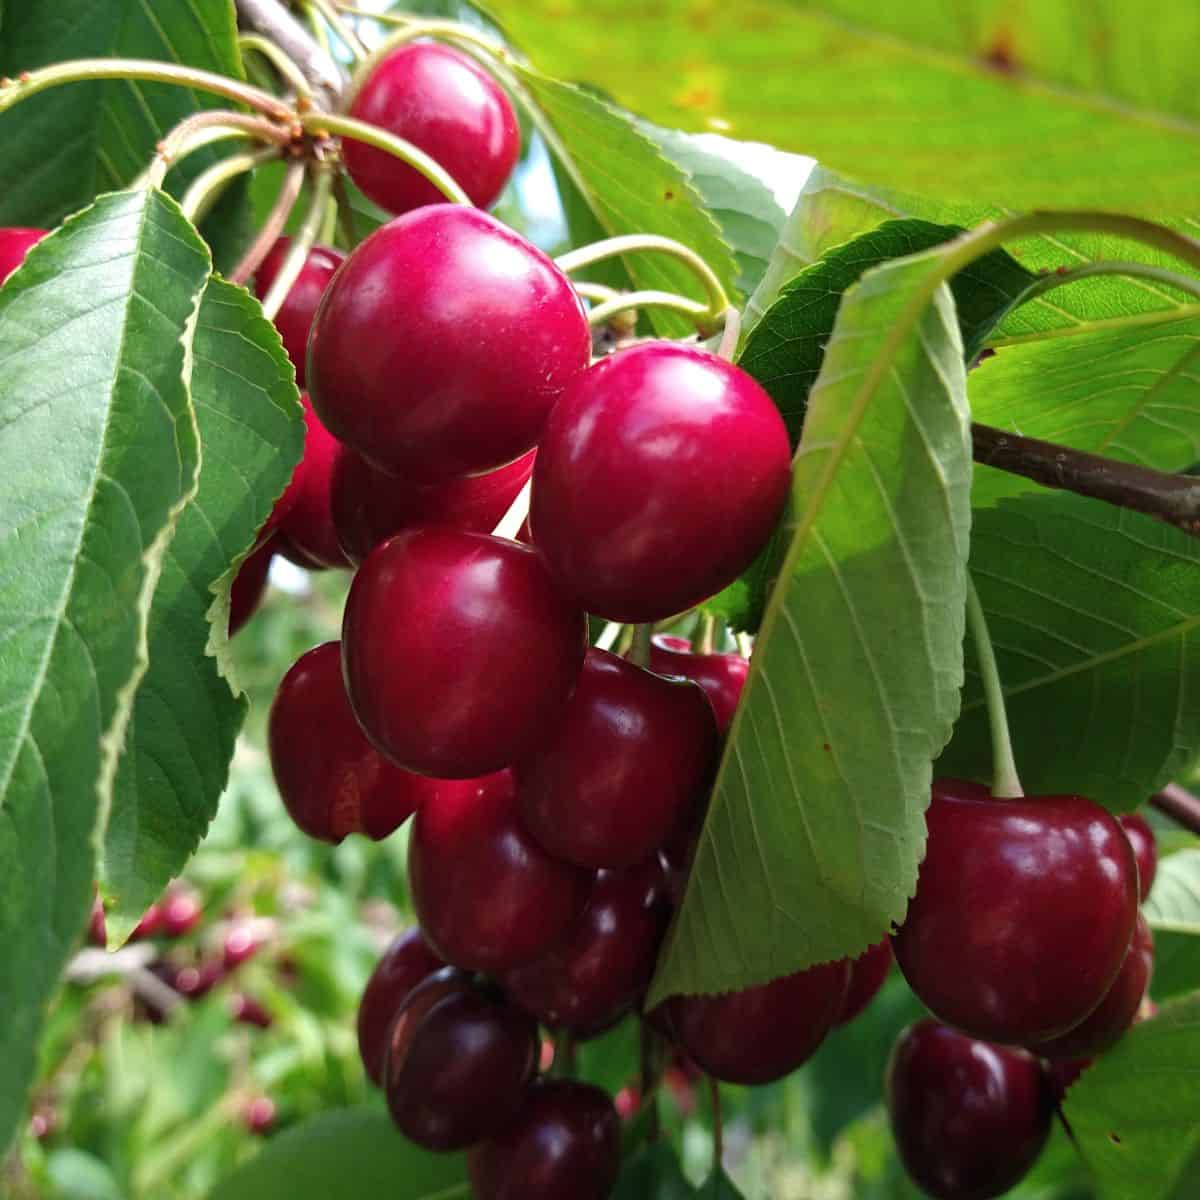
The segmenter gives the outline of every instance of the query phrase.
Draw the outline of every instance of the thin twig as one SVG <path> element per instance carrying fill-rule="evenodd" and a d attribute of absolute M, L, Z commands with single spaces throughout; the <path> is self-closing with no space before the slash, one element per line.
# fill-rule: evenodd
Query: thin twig
<path fill-rule="evenodd" d="M 252 244 L 230 274 L 230 281 L 244 285 L 252 277 L 282 233 L 301 193 L 306 168 L 302 161 L 297 160 L 289 163 L 280 190 L 271 210 Z"/>
<path fill-rule="evenodd" d="M 344 84 L 343 74 L 333 59 L 317 42 L 299 20 L 278 0 L 236 0 L 238 15 L 243 25 L 258 32 L 276 43 L 299 68 L 328 106 L 335 107 Z"/>
<path fill-rule="evenodd" d="M 1195 834 L 1200 835 L 1200 798 L 1178 785 L 1172 783 L 1166 785 L 1162 790 L 1151 797 L 1150 804 L 1182 827 Z"/>

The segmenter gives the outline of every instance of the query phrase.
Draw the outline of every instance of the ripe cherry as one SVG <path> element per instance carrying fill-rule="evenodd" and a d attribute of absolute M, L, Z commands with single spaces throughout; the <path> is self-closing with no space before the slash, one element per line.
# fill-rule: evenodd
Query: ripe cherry
<path fill-rule="evenodd" d="M 890 939 L 886 937 L 852 960 L 849 984 L 843 1007 L 836 1024 L 843 1025 L 860 1015 L 879 991 L 888 977 L 893 961 L 893 954 Z"/>
<path fill-rule="evenodd" d="M 618 622 L 657 621 L 697 604 L 734 580 L 752 561 L 773 530 L 789 489 L 791 455 L 786 428 L 773 401 L 755 380 L 735 366 L 700 349 L 667 343 L 646 343 L 615 353 L 592 366 L 573 381 L 547 421 L 535 467 L 530 518 L 534 542 L 544 552 L 555 574 L 589 612 Z"/>
<path fill-rule="evenodd" d="M 94 898 L 89 917 L 87 932 L 87 941 L 93 946 L 105 949 L 107 944 L 106 915 L 102 900 L 98 894 Z"/>
<path fill-rule="evenodd" d="M 675 996 L 668 1003 L 669 1019 L 679 1045 L 703 1070 L 721 1081 L 760 1085 L 781 1078 L 810 1058 L 837 1020 L 843 1008 L 850 974 L 848 960 L 821 964 L 759 986 L 721 995 Z"/>
<path fill-rule="evenodd" d="M 381 750 L 408 769 L 446 778 L 472 778 L 493 772 L 529 754 L 544 739 L 574 688 L 584 658 L 586 618 L 556 587 L 536 551 L 517 543 L 481 534 L 427 528 L 398 534 L 373 550 L 357 572 L 346 605 L 343 628 L 344 673 L 351 704 L 364 731 Z"/>
<path fill-rule="evenodd" d="M 337 844 L 349 833 L 360 832 L 378 841 L 391 834 L 440 784 L 393 765 L 368 742 L 351 711 L 342 678 L 340 643 L 330 641 L 307 652 L 286 672 L 272 705 L 268 725 L 268 745 L 272 769 L 285 806 L 298 827 L 310 836 Z"/>
<path fill-rule="evenodd" d="M 1038 1061 L 1025 1052 L 975 1040 L 927 1018 L 905 1029 L 893 1049 L 885 1077 L 885 1092 L 892 1130 L 901 1160 L 912 1179 L 935 1200 L 986 1200 L 1008 1191 L 1030 1170 L 1049 1134 L 1053 1106 L 1051 1090 Z"/>
<path fill-rule="evenodd" d="M 933 783 L 926 854 L 905 922 L 892 941 L 897 960 L 911 988 L 936 1017 L 973 1036 L 1010 1044 L 1027 1044 L 1052 1038 L 1079 1024 L 1099 1004 L 1118 973 L 1132 936 L 1137 906 L 1137 871 L 1131 848 L 1116 820 L 1092 801 L 1070 795 L 999 799 L 976 783 L 945 779 Z"/>
<path fill-rule="evenodd" d="M 277 1114 L 277 1109 L 273 1100 L 266 1096 L 260 1096 L 253 1099 L 246 1104 L 242 1112 L 243 1123 L 248 1131 L 257 1136 L 265 1136 L 274 1126 Z"/>
<path fill-rule="evenodd" d="M 532 962 L 546 952 L 566 933 L 587 902 L 589 873 L 546 855 L 518 820 L 511 773 L 505 772 L 440 790 L 421 805 L 411 833 L 408 860 L 410 890 L 416 914 L 430 946 L 447 961 L 463 968 L 496 973 Z"/>
<path fill-rule="evenodd" d="M 143 940 L 158 936 L 162 930 L 162 911 L 158 903 L 152 903 L 144 912 L 138 923 L 130 934 L 128 941 L 133 942 Z"/>
<path fill-rule="evenodd" d="M 589 1084 L 567 1080 L 541 1080 L 528 1088 L 518 1115 L 500 1134 L 474 1148 L 468 1155 L 469 1176 L 476 1200 L 608 1200 L 620 1166 L 620 1119 L 611 1100 L 603 1091 Z"/>
<path fill-rule="evenodd" d="M 196 893 L 187 887 L 181 886 L 171 888 L 161 902 L 162 926 L 164 935 L 171 938 L 182 937 L 191 932 L 200 921 L 203 913 L 202 906 Z"/>
<path fill-rule="evenodd" d="M 269 1029 L 273 1023 L 273 1017 L 268 1009 L 252 996 L 239 992 L 231 994 L 228 1000 L 228 1009 L 231 1019 L 236 1023 L 248 1025 L 261 1029 Z"/>
<path fill-rule="evenodd" d="M 574 694 L 544 743 L 516 767 L 520 812 L 527 827 L 552 855 L 592 868 L 630 866 L 650 856 L 677 831 L 687 825 L 710 782 L 719 744 L 713 711 L 702 690 L 692 682 L 659 676 L 603 650 L 590 648 Z"/>
<path fill-rule="evenodd" d="M 1156 875 L 1157 859 L 1156 837 L 1152 828 L 1145 818 L 1137 813 L 1121 815 L 1118 819 L 1133 850 L 1138 867 L 1140 900 L 1144 900 L 1148 897 Z"/>
<path fill-rule="evenodd" d="M 249 554 L 240 567 L 231 586 L 228 633 L 230 637 L 236 634 L 254 614 L 260 603 L 266 588 L 270 566 L 276 547 L 273 537 L 270 537 Z"/>
<path fill-rule="evenodd" d="M 693 680 L 703 688 L 713 708 L 719 730 L 722 736 L 728 731 L 749 671 L 749 661 L 736 653 L 695 654 L 691 652 L 691 644 L 687 639 L 666 635 L 653 635 L 649 663 L 650 669 L 660 674 L 680 676 Z"/>
<path fill-rule="evenodd" d="M 29 248 L 46 235 L 48 231 L 39 229 L 18 227 L 0 228 L 0 285 L 21 265 Z"/>
<path fill-rule="evenodd" d="M 484 212 L 457 204 L 420 208 L 381 227 L 353 251 L 326 293 L 309 342 L 308 382 L 318 414 L 331 433 L 383 469 L 411 478 L 436 479 L 488 471 L 514 461 L 537 443 L 552 404 L 590 359 L 590 336 L 581 303 L 565 275 L 536 248 Z"/>
<path fill-rule="evenodd" d="M 316 245 L 309 253 L 299 275 L 284 299 L 274 319 L 286 352 L 295 367 L 298 386 L 304 390 L 307 343 L 314 317 L 324 291 L 345 257 L 342 251 L 326 246 Z M 280 270 L 291 246 L 291 237 L 283 236 L 277 240 L 255 274 L 255 293 L 260 301 L 265 299 Z"/>
<path fill-rule="evenodd" d="M 222 949 L 222 967 L 226 972 L 232 971 L 256 955 L 266 942 L 260 924 L 253 920 L 239 920 L 228 929 L 223 940 Z"/>

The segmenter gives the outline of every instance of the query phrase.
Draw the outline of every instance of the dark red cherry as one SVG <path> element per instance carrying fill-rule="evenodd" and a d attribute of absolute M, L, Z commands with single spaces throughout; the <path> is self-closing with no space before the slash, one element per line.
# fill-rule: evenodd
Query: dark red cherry
<path fill-rule="evenodd" d="M 1116 819 L 1086 798 L 1070 795 L 998 799 L 976 783 L 945 779 L 933 782 L 926 853 L 903 926 L 892 939 L 896 958 L 911 988 L 936 1017 L 973 1036 L 1010 1044 L 1028 1044 L 1054 1037 L 1079 1024 L 1100 1002 L 1117 975 L 1132 937 L 1137 908 L 1137 870 L 1131 848 Z"/>
<path fill-rule="evenodd" d="M 446 965 L 427 944 L 419 928 L 415 926 L 403 932 L 392 942 L 378 962 L 361 997 L 357 1014 L 357 1036 L 360 1056 L 369 1079 L 377 1086 L 381 1085 L 384 1058 L 390 1026 L 400 1006 L 419 983 Z"/>
<path fill-rule="evenodd" d="M 904 1030 L 893 1049 L 885 1076 L 885 1094 L 893 1134 L 904 1168 L 921 1189 L 936 1200 L 987 1200 L 1007 1192 L 1026 1174 L 1038 1156 L 1048 1136 L 1053 1108 L 1051 1090 L 1038 1061 L 1023 1051 L 975 1040 L 926 1018 Z"/>
<path fill-rule="evenodd" d="M 317 412 L 330 432 L 381 468 L 411 479 L 440 479 L 492 470 L 518 459 L 537 443 L 552 405 L 589 360 L 590 338 L 581 302 L 565 275 L 535 247 L 482 211 L 458 205 L 437 205 L 413 211 L 380 228 L 353 251 L 326 293 L 309 342 L 308 381 Z"/>
<path fill-rule="evenodd" d="M 439 43 L 418 42 L 400 46 L 379 62 L 352 101 L 350 115 L 405 139 L 427 153 L 459 183 L 477 207 L 486 208 L 499 196 L 517 161 L 520 149 L 519 127 L 510 102 L 495 80 L 467 54 Z M 394 156 L 358 141 L 345 139 L 342 152 L 351 177 L 367 196 L 389 212 L 400 213 L 441 202 L 445 197 L 424 176 Z"/>
<path fill-rule="evenodd" d="M 428 527 L 400 534 L 374 549 L 356 573 L 347 601 L 343 626 L 344 673 L 351 704 L 364 731 L 381 750 L 408 769 L 446 778 L 471 778 L 491 773 L 528 755 L 547 736 L 573 690 L 582 665 L 586 635 L 586 618 L 556 587 L 536 551 L 506 539 Z"/>
<path fill-rule="evenodd" d="M 1050 1060 L 1043 1065 L 1055 1102 L 1060 1104 L 1071 1086 L 1092 1063 L 1092 1059 Z"/>
<path fill-rule="evenodd" d="M 691 819 L 710 781 L 718 750 L 718 735 L 712 709 L 701 689 L 691 682 L 657 675 L 603 650 L 590 647 L 572 699 L 540 747 L 517 765 L 518 801 L 525 824 L 550 854 L 592 868 L 630 866 L 650 856 Z"/>
<path fill-rule="evenodd" d="M 463 968 L 495 973 L 532 962 L 548 950 L 566 933 L 587 902 L 589 873 L 546 855 L 518 820 L 511 773 L 502 773 L 439 792 L 424 802 L 414 823 L 409 846 L 409 885 L 415 912 L 431 947 L 447 961 Z"/>
<path fill-rule="evenodd" d="M 177 969 L 171 981 L 172 985 L 181 995 L 190 1000 L 196 1000 L 206 995 L 225 978 L 226 972 L 222 963 L 218 961 L 208 960 L 195 965 L 187 964 Z"/>
<path fill-rule="evenodd" d="M 94 947 L 105 948 L 107 944 L 106 935 L 106 915 L 102 900 L 96 895 L 90 912 L 87 933 L 87 940 Z"/>
<path fill-rule="evenodd" d="M 1145 818 L 1137 813 L 1121 815 L 1118 819 L 1133 850 L 1138 867 L 1140 900 L 1144 900 L 1148 897 L 1156 875 L 1157 859 L 1156 837 L 1152 828 Z"/>
<path fill-rule="evenodd" d="M 838 1026 L 846 1024 L 862 1013 L 882 987 L 888 976 L 893 962 L 893 954 L 890 939 L 886 937 L 852 960 L 849 985 L 842 1010 L 837 1022 Z"/>
<path fill-rule="evenodd" d="M 669 913 L 664 869 L 656 858 L 622 871 L 598 871 L 591 887 L 586 908 L 562 940 L 535 962 L 505 973 L 501 982 L 512 999 L 546 1026 L 565 1028 L 582 1035 L 608 1027 L 632 1007 L 649 984 Z"/>
<path fill-rule="evenodd" d="M 1101 1002 L 1079 1025 L 1051 1040 L 1029 1046 L 1030 1050 L 1044 1058 L 1059 1060 L 1088 1059 L 1100 1054 L 1113 1046 L 1134 1022 L 1149 984 L 1154 958 L 1153 936 L 1144 918 L 1139 912 L 1132 941 L 1120 970 Z"/>
<path fill-rule="evenodd" d="M 573 381 L 547 421 L 535 466 L 530 519 L 534 539 L 556 575 L 589 612 L 618 622 L 657 621 L 691 607 L 731 583 L 753 560 L 773 530 L 789 489 L 791 455 L 786 428 L 772 399 L 755 380 L 735 366 L 698 348 L 658 342 L 638 345 L 601 360 Z"/>
<path fill-rule="evenodd" d="M 728 731 L 749 671 L 749 661 L 736 653 L 691 654 L 689 640 L 667 635 L 653 635 L 649 663 L 650 669 L 660 674 L 680 676 L 693 680 L 703 688 L 713 708 L 719 730 L 722 736 Z"/>
<path fill-rule="evenodd" d="M 351 711 L 342 678 L 340 643 L 331 641 L 306 652 L 286 673 L 272 705 L 268 725 L 268 745 L 272 769 L 285 806 L 298 827 L 310 836 L 335 843 L 355 831 L 379 841 L 395 830 L 441 783 L 395 767 L 368 742 Z"/>
<path fill-rule="evenodd" d="M 620 1119 L 610 1098 L 596 1086 L 570 1080 L 540 1080 L 527 1089 L 519 1114 L 501 1133 L 471 1150 L 468 1156 L 469 1176 L 476 1200 L 609 1200 L 620 1165 Z"/>
<path fill-rule="evenodd" d="M 165 936 L 175 938 L 186 936 L 199 924 L 203 913 L 201 902 L 197 894 L 185 886 L 170 888 L 160 904 L 162 916 L 162 930 Z"/>
<path fill-rule="evenodd" d="M 252 996 L 238 992 L 231 994 L 228 1000 L 228 1009 L 231 1019 L 236 1023 L 249 1025 L 262 1029 L 269 1029 L 273 1023 L 273 1018 L 269 1010 L 260 1002 Z"/>
<path fill-rule="evenodd" d="M 0 285 L 4 282 L 12 272 L 21 265 L 29 248 L 46 235 L 48 231 L 39 229 L 18 227 L 0 228 Z"/>
<path fill-rule="evenodd" d="M 510 464 L 487 473 L 424 484 L 384 473 L 346 446 L 335 460 L 331 486 L 331 511 L 342 551 L 351 562 L 359 564 L 376 545 L 405 529 L 434 525 L 463 531 L 490 534 L 530 478 L 536 451 L 532 451 Z"/>
<path fill-rule="evenodd" d="M 669 1019 L 679 1045 L 703 1070 L 721 1081 L 760 1085 L 783 1077 L 810 1058 L 839 1017 L 844 1003 L 850 972 L 849 961 L 840 960 L 804 970 L 760 986 L 722 995 L 676 996 L 668 1002 Z"/>
<path fill-rule="evenodd" d="M 297 279 L 288 292 L 274 319 L 286 352 L 296 370 L 297 384 L 302 390 L 305 386 L 305 369 L 307 342 L 315 314 L 325 289 L 346 256 L 343 252 L 332 247 L 317 245 L 310 251 Z M 255 293 L 261 302 L 265 298 L 277 276 L 291 245 L 292 238 L 284 236 L 277 240 L 259 267 L 255 277 Z"/>
<path fill-rule="evenodd" d="M 162 930 L 162 911 L 158 903 L 153 903 L 148 907 L 131 933 L 128 940 L 132 942 L 143 940 L 158 936 Z"/>
<path fill-rule="evenodd" d="M 254 614 L 260 603 L 266 588 L 270 566 L 276 547 L 273 537 L 269 538 L 249 554 L 240 567 L 231 586 L 228 633 L 230 637 L 236 634 Z"/>

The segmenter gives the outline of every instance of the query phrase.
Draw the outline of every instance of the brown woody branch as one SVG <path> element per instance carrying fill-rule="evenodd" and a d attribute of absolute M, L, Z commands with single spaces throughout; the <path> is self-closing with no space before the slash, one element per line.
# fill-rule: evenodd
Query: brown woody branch
<path fill-rule="evenodd" d="M 1178 785 L 1173 783 L 1165 786 L 1162 790 L 1151 797 L 1150 804 L 1169 817 L 1182 827 L 1200 836 L 1200 798 Z"/>
<path fill-rule="evenodd" d="M 236 0 L 237 13 L 243 26 L 271 39 L 293 60 L 321 98 L 332 108 L 335 104 L 344 84 L 344 78 L 340 68 L 303 25 L 280 0 Z"/>

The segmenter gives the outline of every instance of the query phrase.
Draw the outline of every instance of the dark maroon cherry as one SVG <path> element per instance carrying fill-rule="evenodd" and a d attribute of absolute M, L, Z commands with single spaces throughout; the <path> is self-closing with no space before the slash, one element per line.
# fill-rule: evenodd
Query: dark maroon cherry
<path fill-rule="evenodd" d="M 318 244 L 310 251 L 297 279 L 287 294 L 274 319 L 286 352 L 295 367 L 298 387 L 305 388 L 305 367 L 307 343 L 314 317 L 324 291 L 345 257 L 342 251 Z M 264 259 L 255 276 L 255 292 L 260 301 L 265 298 L 278 274 L 291 245 L 291 237 L 279 237 Z"/>
<path fill-rule="evenodd" d="M 593 881 L 586 907 L 565 937 L 537 961 L 504 974 L 501 982 L 512 999 L 546 1026 L 565 1028 L 584 1036 L 608 1027 L 630 1010 L 649 984 L 670 910 L 666 897 L 666 877 L 661 863 L 655 858 L 623 871 L 599 871 Z"/>
<path fill-rule="evenodd" d="M 486 208 L 499 196 L 517 161 L 520 149 L 519 127 L 510 102 L 495 80 L 467 54 L 439 43 L 418 42 L 400 46 L 379 62 L 354 98 L 349 114 L 405 139 L 427 153 L 460 184 L 477 207 Z M 440 203 L 445 198 L 424 176 L 394 156 L 359 141 L 345 139 L 342 152 L 351 177 L 367 196 L 391 213 L 403 213 L 422 206 Z"/>
<path fill-rule="evenodd" d="M 541 746 L 517 765 L 518 799 L 524 824 L 551 854 L 584 867 L 628 867 L 647 858 L 690 821 L 710 781 L 718 750 L 718 736 L 713 711 L 701 688 L 691 682 L 657 675 L 603 650 L 590 647 L 573 698 Z"/>
<path fill-rule="evenodd" d="M 527 1089 L 519 1114 L 500 1134 L 474 1148 L 468 1155 L 469 1176 L 476 1200 L 609 1200 L 620 1165 L 620 1119 L 611 1100 L 603 1091 L 589 1084 L 568 1080 L 541 1080 Z"/>
<path fill-rule="evenodd" d="M 272 705 L 268 727 L 268 744 L 273 773 L 286 809 L 301 830 L 315 838 L 336 843 L 350 833 L 361 832 L 377 841 L 391 834 L 441 783 L 395 767 L 369 743 L 352 714 L 342 679 L 340 643 L 330 641 L 307 652 L 286 673 Z"/>
<path fill-rule="evenodd" d="M 273 1023 L 273 1018 L 269 1010 L 260 1002 L 252 996 L 238 992 L 231 994 L 228 1000 L 228 1009 L 231 1019 L 236 1023 L 249 1025 L 262 1029 L 269 1029 Z"/>
<path fill-rule="evenodd" d="M 812 1055 L 839 1018 L 844 1002 L 850 974 L 849 960 L 840 960 L 804 970 L 760 986 L 721 995 L 677 996 L 668 1001 L 668 1014 L 679 1045 L 702 1069 L 721 1081 L 758 1085 L 779 1079 L 796 1069 Z"/>
<path fill-rule="evenodd" d="M 689 608 L 725 587 L 750 564 L 774 529 L 790 485 L 790 448 L 786 429 L 774 402 L 755 380 L 735 366 L 700 349 L 668 343 L 644 343 L 601 360 L 573 381 L 547 421 L 535 466 L 530 519 L 533 537 L 559 579 L 588 611 L 611 620 L 637 622 L 657 621 Z"/>
<path fill-rule="evenodd" d="M 381 1085 L 384 1058 L 389 1030 L 398 1009 L 415 987 L 445 964 L 429 947 L 419 928 L 414 926 L 400 934 L 390 945 L 378 962 L 361 996 L 357 1016 L 357 1036 L 360 1056 L 369 1079 L 377 1086 Z"/>
<path fill-rule="evenodd" d="M 838 1026 L 846 1024 L 862 1013 L 882 987 L 888 976 L 893 962 L 893 954 L 890 939 L 886 937 L 852 960 L 849 985 L 842 1010 L 837 1022 Z"/>
<path fill-rule="evenodd" d="M 4 282 L 12 272 L 21 265 L 29 248 L 46 235 L 48 231 L 39 229 L 18 227 L 0 228 L 0 285 Z"/>
<path fill-rule="evenodd" d="M 206 995 L 225 978 L 226 972 L 222 963 L 215 960 L 208 960 L 195 964 L 188 964 L 180 967 L 175 972 L 170 984 L 182 995 L 189 1000 L 196 1000 Z"/>
<path fill-rule="evenodd" d="M 106 948 L 107 943 L 106 916 L 103 903 L 98 894 L 94 896 L 92 908 L 90 912 L 87 933 L 87 940 L 93 947 Z"/>
<path fill-rule="evenodd" d="M 339 444 L 325 428 L 314 411 L 307 393 L 301 393 L 306 426 L 304 453 L 283 500 L 287 506 L 274 525 L 282 540 L 282 551 L 291 558 L 293 550 L 303 556 L 300 565 L 315 565 L 320 568 L 341 567 L 349 565 L 339 543 L 331 512 L 331 480 Z"/>
<path fill-rule="evenodd" d="M 1148 897 L 1156 875 L 1157 859 L 1156 837 L 1152 828 L 1145 818 L 1136 813 L 1121 815 L 1118 819 L 1133 850 L 1138 867 L 1140 899 L 1144 901 Z"/>
<path fill-rule="evenodd" d="M 231 585 L 228 632 L 230 637 L 236 634 L 254 614 L 260 603 L 266 588 L 270 566 L 276 547 L 273 536 L 265 541 L 249 554 L 240 567 Z"/>
<path fill-rule="evenodd" d="M 185 886 L 170 888 L 161 903 L 163 933 L 169 938 L 178 938 L 187 935 L 198 925 L 202 916 L 202 906 L 196 893 Z"/>
<path fill-rule="evenodd" d="M 1053 1105 L 1051 1089 L 1038 1061 L 1025 1052 L 975 1040 L 926 1018 L 904 1030 L 893 1049 L 885 1077 L 885 1094 L 893 1134 L 901 1160 L 910 1176 L 928 1195 L 939 1200 L 987 1200 L 1007 1192 L 1030 1170 L 1049 1134 Z"/>
<path fill-rule="evenodd" d="M 1060 1104 L 1071 1086 L 1092 1063 L 1091 1059 L 1065 1059 L 1048 1061 L 1044 1065 L 1045 1072 L 1056 1103 Z"/>
<path fill-rule="evenodd" d="M 1138 914 L 1132 941 L 1120 970 L 1101 1002 L 1079 1025 L 1051 1040 L 1029 1046 L 1030 1050 L 1044 1058 L 1058 1060 L 1088 1059 L 1100 1054 L 1112 1047 L 1134 1022 L 1148 987 L 1153 966 L 1154 948 L 1151 931 L 1143 916 Z"/>
<path fill-rule="evenodd" d="M 553 403 L 589 360 L 590 338 L 582 305 L 565 275 L 540 251 L 484 212 L 460 205 L 435 205 L 414 211 L 381 227 L 353 251 L 326 293 L 309 344 L 308 381 L 317 412 L 330 432 L 381 468 L 409 478 L 440 479 L 492 470 L 518 459 L 537 443 Z"/>
<path fill-rule="evenodd" d="M 342 551 L 352 563 L 360 563 L 375 546 L 404 529 L 433 525 L 471 532 L 490 534 L 531 476 L 536 451 L 532 451 L 508 465 L 487 473 L 424 484 L 384 473 L 346 446 L 335 460 L 331 486 L 331 506 L 334 523 Z"/>
<path fill-rule="evenodd" d="M 1010 1044 L 1027 1044 L 1052 1038 L 1079 1024 L 1099 1004 L 1118 973 L 1132 936 L 1137 909 L 1137 870 L 1131 848 L 1116 819 L 1086 798 L 1068 795 L 997 799 L 979 784 L 944 778 L 933 783 L 926 854 L 903 927 L 892 938 L 897 961 L 917 997 L 941 1020 L 973 1036 Z"/>
<path fill-rule="evenodd" d="M 162 931 L 162 910 L 158 903 L 152 903 L 145 911 L 129 936 L 131 942 L 143 940 L 158 936 Z"/>
<path fill-rule="evenodd" d="M 575 687 L 585 651 L 585 616 L 558 590 L 536 551 L 506 539 L 429 527 L 396 535 L 373 550 L 357 572 L 346 605 L 343 628 L 344 673 L 351 704 L 364 731 L 383 752 L 408 769 L 446 778 L 471 778 L 491 773 L 528 755 L 546 737 Z"/>
<path fill-rule="evenodd" d="M 720 733 L 724 736 L 730 726 L 749 671 L 749 661 L 736 653 L 693 654 L 689 640 L 667 635 L 653 635 L 649 663 L 651 670 L 664 675 L 681 676 L 692 680 L 702 687 L 712 705 Z"/>

